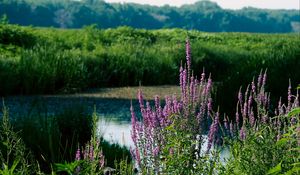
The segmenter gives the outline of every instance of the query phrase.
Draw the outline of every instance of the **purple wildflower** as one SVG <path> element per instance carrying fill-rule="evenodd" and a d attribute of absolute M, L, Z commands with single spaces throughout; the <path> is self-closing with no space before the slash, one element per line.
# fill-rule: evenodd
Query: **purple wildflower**
<path fill-rule="evenodd" d="M 236 122 L 238 126 L 239 124 L 239 113 L 237 109 L 236 113 L 235 117 L 236 115 Z"/>
<path fill-rule="evenodd" d="M 250 95 L 248 101 L 248 108 L 247 106 L 248 110 L 248 116 L 252 115 L 249 113 L 251 113 L 252 101 L 253 100 L 252 95 Z"/>
<path fill-rule="evenodd" d="M 211 126 L 210 127 L 209 133 L 208 136 L 208 142 L 207 151 L 208 153 L 211 148 L 215 138 L 216 134 L 218 130 L 219 118 L 219 112 L 216 112 L 214 120 Z"/>
<path fill-rule="evenodd" d="M 158 156 L 160 151 L 160 147 L 158 146 L 156 147 L 155 147 L 153 151 L 153 155 L 154 157 Z"/>
<path fill-rule="evenodd" d="M 75 159 L 76 160 L 80 160 L 81 159 L 80 154 L 80 149 L 78 148 L 76 152 Z"/>
<path fill-rule="evenodd" d="M 225 115 L 224 120 L 224 126 L 226 130 L 229 130 L 228 121 L 228 120 Z"/>
<path fill-rule="evenodd" d="M 194 78 L 195 77 L 191 76 L 190 87 L 190 96 L 191 100 L 195 99 L 194 98 L 194 94 L 195 96 L 194 91 L 195 88 L 194 83 Z M 193 102 L 194 101 L 192 101 L 192 102 Z"/>
<path fill-rule="evenodd" d="M 278 115 L 283 115 L 284 114 L 283 105 L 282 107 L 281 96 L 280 99 L 278 103 Z"/>
<path fill-rule="evenodd" d="M 140 154 L 137 148 L 135 150 L 135 157 L 138 165 L 140 166 L 141 164 L 141 159 Z"/>
<path fill-rule="evenodd" d="M 268 119 L 268 115 L 264 115 L 262 118 L 262 121 L 265 125 L 267 123 Z"/>
<path fill-rule="evenodd" d="M 249 116 L 250 120 L 250 125 L 253 127 L 255 123 L 255 119 L 254 114 L 252 108 Z"/>
<path fill-rule="evenodd" d="M 252 84 L 252 91 L 255 95 L 256 89 L 255 84 L 253 79 Z"/>
<path fill-rule="evenodd" d="M 246 120 L 247 114 L 247 102 L 245 101 L 243 109 L 243 119 Z"/>
<path fill-rule="evenodd" d="M 257 85 L 258 91 L 260 88 L 261 83 L 262 85 L 262 71 L 261 71 L 258 77 Z"/>
<path fill-rule="evenodd" d="M 180 69 L 180 75 L 179 79 L 180 77 L 180 82 L 181 92 L 183 92 L 183 78 L 184 80 L 183 72 L 183 68 L 181 64 Z"/>
<path fill-rule="evenodd" d="M 212 98 L 209 98 L 208 101 L 207 105 L 208 111 L 211 111 L 212 109 Z"/>
<path fill-rule="evenodd" d="M 246 136 L 246 132 L 244 126 L 242 126 L 242 128 L 240 130 L 240 138 L 241 140 L 245 140 Z"/>
<path fill-rule="evenodd" d="M 239 102 L 242 106 L 243 102 L 243 98 L 242 95 L 241 88 L 239 89 L 238 98 Z"/>
<path fill-rule="evenodd" d="M 140 88 L 138 91 L 138 98 L 140 106 L 140 108 L 142 115 L 145 115 L 144 103 L 142 91 Z"/>
<path fill-rule="evenodd" d="M 291 125 L 296 125 L 297 121 L 296 117 L 294 115 L 291 119 Z"/>
<path fill-rule="evenodd" d="M 169 149 L 169 154 L 172 155 L 174 155 L 174 149 L 172 148 Z"/>
<path fill-rule="evenodd" d="M 182 73 L 183 78 L 182 79 L 182 88 L 181 86 L 182 90 L 182 93 L 184 101 L 187 102 L 185 101 L 187 98 L 187 94 L 186 90 L 187 84 L 187 72 L 185 68 Z"/>
<path fill-rule="evenodd" d="M 191 60 L 191 51 L 190 46 L 190 42 L 187 38 L 186 43 L 186 58 L 188 70 L 188 72 L 190 72 Z"/>
<path fill-rule="evenodd" d="M 212 85 L 212 81 L 211 76 L 209 76 L 208 81 L 206 87 L 206 94 L 204 95 L 208 95 L 210 92 Z"/>
<path fill-rule="evenodd" d="M 94 149 L 92 145 L 90 145 L 89 154 L 89 158 L 90 160 L 94 160 Z"/>
<path fill-rule="evenodd" d="M 200 83 L 203 84 L 205 78 L 205 74 L 204 69 L 202 75 L 201 73 L 201 78 Z"/>
<path fill-rule="evenodd" d="M 292 98 L 291 87 L 291 83 L 289 80 L 288 94 L 288 104 L 287 111 L 290 111 L 291 110 L 291 106 L 292 102 L 291 103 Z"/>

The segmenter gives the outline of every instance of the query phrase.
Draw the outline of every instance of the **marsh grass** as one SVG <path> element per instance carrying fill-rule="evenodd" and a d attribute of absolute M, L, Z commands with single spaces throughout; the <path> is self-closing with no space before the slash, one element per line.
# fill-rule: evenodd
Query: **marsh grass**
<path fill-rule="evenodd" d="M 57 162 L 70 161 L 74 159 L 74 155 L 79 145 L 83 145 L 88 141 L 91 134 L 91 127 L 92 123 L 91 116 L 85 113 L 85 110 L 82 106 L 76 105 L 64 110 L 64 111 L 59 114 L 55 115 L 50 115 L 46 113 L 33 113 L 29 115 L 25 116 L 18 116 L 11 125 L 14 125 L 14 130 L 19 132 L 20 136 L 24 142 L 27 148 L 31 150 L 35 158 L 39 163 L 41 169 L 46 172 L 51 172 L 51 164 Z"/>
<path fill-rule="evenodd" d="M 20 115 L 13 117 L 8 117 L 8 109 L 4 106 L 3 115 L 2 113 L 3 121 L 1 129 L 5 135 L 1 135 L 1 141 L 3 136 L 3 140 L 8 139 L 4 142 L 1 142 L 1 152 L 13 152 L 8 157 L 5 153 L 1 155 L 11 158 L 5 161 L 9 169 L 17 160 L 17 165 L 14 172 L 21 171 L 25 174 L 30 174 L 30 172 L 39 171 L 42 173 L 50 173 L 55 170 L 54 164 L 61 162 L 73 162 L 74 160 L 77 149 L 82 147 L 90 140 L 94 124 L 93 125 L 92 115 L 88 113 L 83 105 L 74 103 L 68 108 L 66 108 L 61 112 L 54 114 L 47 113 L 47 110 L 36 109 L 32 109 L 32 112 L 28 112 L 27 115 Z M 101 133 L 94 133 L 98 136 L 100 136 L 100 146 L 104 152 L 104 156 L 106 157 L 106 164 L 111 167 L 114 167 L 116 162 L 119 162 L 126 159 L 128 163 L 131 161 L 130 154 L 127 147 L 118 145 L 117 143 L 111 143 L 101 138 Z M 38 104 L 32 108 L 39 108 Z M 7 145 L 7 149 L 3 148 Z M 29 151 L 30 154 L 25 154 Z M 18 159 L 20 156 L 22 159 Z"/>
<path fill-rule="evenodd" d="M 199 78 L 204 66 L 206 72 L 210 72 L 214 80 L 220 84 L 216 101 L 220 106 L 220 110 L 230 114 L 235 107 L 234 100 L 239 86 L 245 86 L 262 69 L 268 68 L 269 78 L 269 87 L 273 94 L 273 101 L 286 91 L 284 90 L 289 78 L 296 84 L 300 84 L 299 61 L 300 46 L 297 34 L 259 34 L 237 33 L 208 33 L 196 31 L 188 31 L 180 29 L 148 30 L 135 29 L 128 27 L 122 27 L 114 29 L 101 30 L 91 26 L 81 30 L 66 30 L 43 28 L 22 27 L 15 25 L 1 24 L 0 31 L 1 35 L 0 42 L 0 91 L 0 95 L 17 94 L 45 94 L 82 92 L 83 90 L 104 87 L 120 87 L 144 85 L 145 86 L 178 84 L 179 67 L 184 56 L 184 48 L 182 44 L 188 35 L 192 43 L 194 75 Z M 20 37 L 28 38 L 28 41 L 21 42 Z"/>

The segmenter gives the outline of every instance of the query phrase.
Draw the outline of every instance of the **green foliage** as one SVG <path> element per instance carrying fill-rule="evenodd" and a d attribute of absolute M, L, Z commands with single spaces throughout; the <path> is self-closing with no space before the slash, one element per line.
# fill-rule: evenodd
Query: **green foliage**
<path fill-rule="evenodd" d="M 300 123 L 298 119 L 296 124 L 289 123 L 290 120 L 292 116 L 295 117 L 299 117 L 299 108 L 296 108 L 290 112 L 289 112 L 287 116 L 276 116 L 274 121 L 288 122 L 284 126 L 282 137 L 278 140 L 278 128 L 271 124 L 258 124 L 256 131 L 251 128 L 247 129 L 247 135 L 246 140 L 242 141 L 240 140 L 236 140 L 229 143 L 231 153 L 230 157 L 226 163 L 225 168 L 224 174 L 271 174 L 273 175 L 278 174 L 299 174 L 299 164 L 300 160 L 299 149 L 299 129 Z"/>
<path fill-rule="evenodd" d="M 282 169 L 281 170 L 281 166 L 282 162 L 281 162 L 273 168 L 268 171 L 267 174 L 267 175 L 271 175 L 274 174 L 272 175 L 279 174 L 280 173 Z"/>
<path fill-rule="evenodd" d="M 75 171 L 80 162 L 78 161 L 74 161 L 76 162 L 68 163 L 56 163 L 55 165 L 58 173 L 59 172 L 66 172 L 70 175 L 72 175 Z"/>
<path fill-rule="evenodd" d="M 14 175 L 14 172 L 16 168 L 19 163 L 19 159 L 15 159 L 12 166 L 10 168 L 5 164 L 3 164 L 4 169 L 2 170 L 0 170 L 0 173 L 3 175 Z"/>
<path fill-rule="evenodd" d="M 31 28 L 15 27 L 8 24 L 6 24 L 0 23 L 0 43 L 6 45 L 10 45 L 19 46 L 27 48 L 29 48 L 36 44 L 36 40 L 38 40 L 37 36 L 33 33 Z"/>
<path fill-rule="evenodd" d="M 32 158 L 30 153 L 25 153 L 28 151 L 25 147 L 23 142 L 16 132 L 14 132 L 11 124 L 10 121 L 8 113 L 8 109 L 4 105 L 2 113 L 3 111 L 2 121 L 0 127 L 0 159 L 1 165 L 0 174 L 6 175 L 21 174 L 28 174 L 33 171 L 36 170 L 35 163 Z"/>
<path fill-rule="evenodd" d="M 119 161 L 115 161 L 115 166 L 117 173 L 115 174 L 121 175 L 125 175 L 123 174 L 129 175 L 133 175 L 135 174 L 134 170 L 134 166 L 132 162 L 128 163 L 128 159 L 124 159 L 120 161 L 118 162 Z"/>
<path fill-rule="evenodd" d="M 192 43 L 193 56 L 192 58 L 194 75 L 199 77 L 204 67 L 206 72 L 210 72 L 216 82 L 216 102 L 221 106 L 220 110 L 230 114 L 235 107 L 236 94 L 240 85 L 245 86 L 254 76 L 258 75 L 260 70 L 268 68 L 269 90 L 273 92 L 273 100 L 279 98 L 279 93 L 284 95 L 288 78 L 299 85 L 300 75 L 299 69 L 300 63 L 300 42 L 297 34 L 277 34 L 273 35 L 240 33 L 207 33 L 196 31 L 189 31 L 178 29 L 150 30 L 135 29 L 128 27 L 122 27 L 115 29 L 100 30 L 93 26 L 86 27 L 82 30 L 66 30 L 22 27 L 14 25 L 1 25 L 0 30 L 0 91 L 0 95 L 19 94 L 40 94 L 77 92 L 89 88 L 93 88 L 117 86 L 138 86 L 140 82 L 144 85 L 155 85 L 178 84 L 178 69 L 184 56 L 184 49 L 183 44 L 187 35 Z"/>

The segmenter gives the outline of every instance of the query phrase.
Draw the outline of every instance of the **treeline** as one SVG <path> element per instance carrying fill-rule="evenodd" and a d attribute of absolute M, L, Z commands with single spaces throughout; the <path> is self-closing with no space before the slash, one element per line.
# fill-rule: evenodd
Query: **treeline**
<path fill-rule="evenodd" d="M 19 94 L 45 94 L 54 93 L 77 92 L 90 88 L 125 86 L 152 85 L 179 84 L 178 72 L 181 61 L 185 59 L 185 39 L 189 36 L 192 47 L 192 58 L 194 75 L 199 77 L 204 69 L 207 75 L 211 73 L 213 79 L 217 84 L 217 102 L 227 109 L 234 109 L 228 101 L 235 100 L 240 85 L 245 85 L 262 70 L 267 70 L 269 87 L 273 97 L 279 98 L 277 94 L 284 94 L 288 86 L 288 80 L 291 79 L 293 87 L 300 84 L 300 42 L 298 34 L 260 34 L 238 33 L 209 33 L 179 29 L 146 30 L 127 27 L 122 27 L 115 29 L 98 29 L 92 25 L 83 29 L 75 29 L 69 30 L 61 29 L 22 27 L 14 25 L 1 24 L 0 29 L 0 95 Z"/>
<path fill-rule="evenodd" d="M 197 30 L 215 32 L 270 32 L 275 33 L 300 31 L 300 15 L 298 10 L 273 10 L 250 8 L 244 8 L 240 10 L 233 10 L 223 9 L 215 3 L 208 1 L 200 1 L 190 5 L 184 5 L 180 7 L 174 7 L 166 5 L 162 7 L 129 3 L 122 4 L 116 3 L 107 3 L 101 0 L 83 0 L 79 1 L 71 0 L 0 0 L 0 15 L 7 15 L 10 23 L 14 24 L 40 26 L 46 27 L 73 28 L 81 28 L 87 25 L 96 24 L 101 28 L 111 28 L 121 26 L 130 26 L 136 28 L 152 29 L 171 28 L 196 29 Z"/>

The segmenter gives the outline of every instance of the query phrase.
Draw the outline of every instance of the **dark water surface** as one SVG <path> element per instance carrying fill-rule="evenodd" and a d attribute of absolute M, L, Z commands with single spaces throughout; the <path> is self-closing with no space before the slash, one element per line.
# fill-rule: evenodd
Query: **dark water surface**
<path fill-rule="evenodd" d="M 80 108 L 82 108 L 87 115 L 91 115 L 95 110 L 100 119 L 98 123 L 99 133 L 103 135 L 105 139 L 113 142 L 117 142 L 122 145 L 131 146 L 130 130 L 131 126 L 130 123 L 131 117 L 130 112 L 130 108 L 131 102 L 133 105 L 137 112 L 138 110 L 138 101 L 134 99 L 134 100 L 125 99 L 109 98 L 86 97 L 62 96 L 16 96 L 14 97 L 8 97 L 4 99 L 4 104 L 9 110 L 9 115 L 11 119 L 17 120 L 21 116 L 48 115 L 48 116 L 60 114 L 61 113 L 68 109 L 69 110 Z M 3 103 L 1 103 L 0 107 L 3 108 Z M 3 115 L 1 110 L 0 115 Z"/>
<path fill-rule="evenodd" d="M 131 124 L 130 122 L 131 118 L 130 109 L 131 103 L 136 111 L 136 116 L 140 116 L 138 100 L 134 98 L 135 99 L 123 98 L 120 94 L 116 97 L 113 95 L 110 96 L 84 95 L 60 95 L 38 96 L 16 96 L 8 97 L 4 98 L 5 105 L 9 110 L 10 118 L 17 121 L 18 117 L 23 116 L 47 115 L 48 116 L 60 114 L 66 110 L 76 110 L 79 108 L 83 109 L 87 115 L 91 115 L 95 111 L 99 117 L 98 126 L 98 133 L 102 135 L 104 139 L 113 143 L 117 143 L 129 147 L 133 145 L 130 132 L 131 128 Z M 224 149 L 222 157 L 227 157 L 228 151 Z M 3 103 L 0 104 L 2 110 Z M 154 103 L 151 100 L 150 103 Z M 204 143 L 204 146 L 208 143 Z M 2 114 L 1 110 L 0 117 Z"/>

